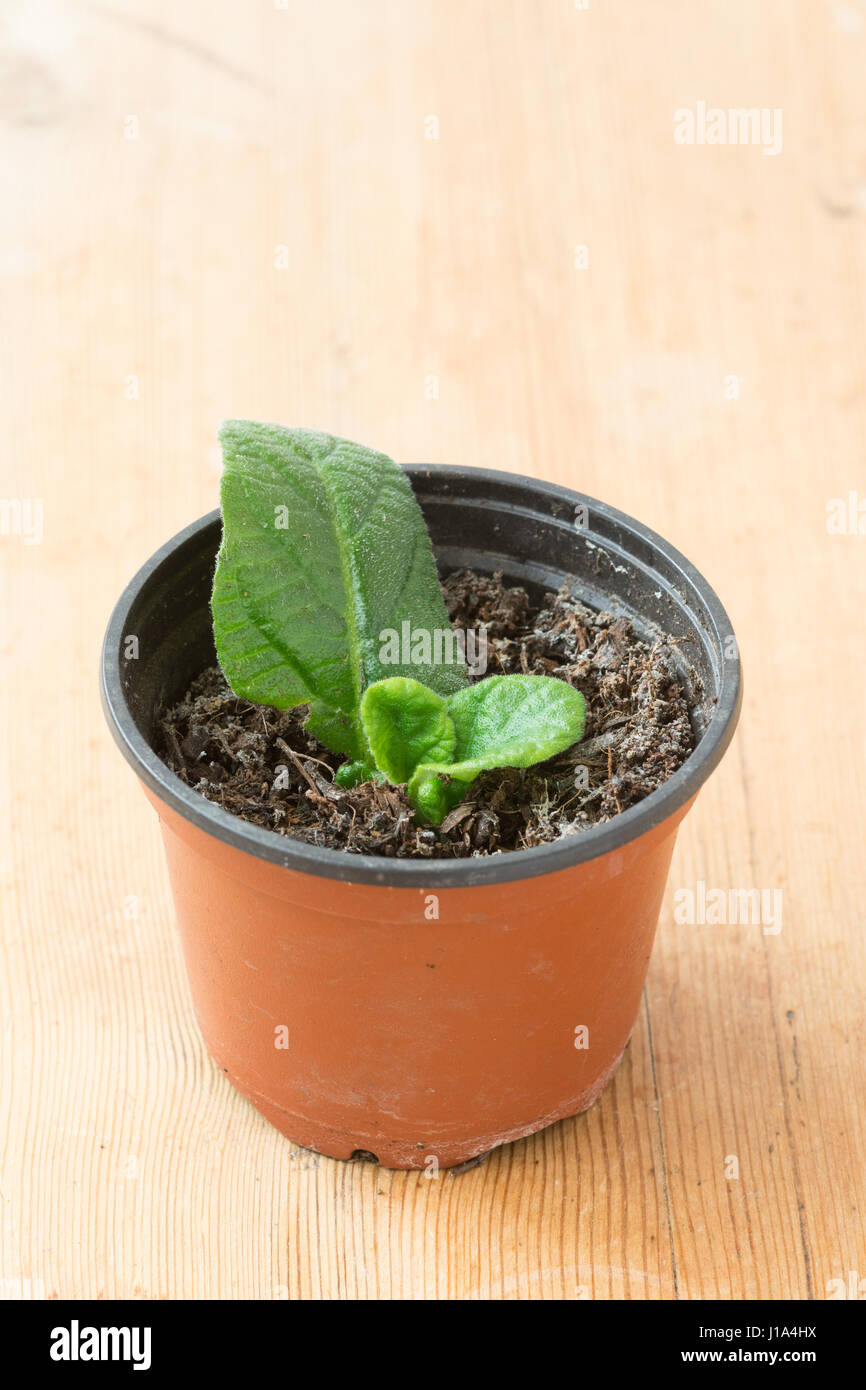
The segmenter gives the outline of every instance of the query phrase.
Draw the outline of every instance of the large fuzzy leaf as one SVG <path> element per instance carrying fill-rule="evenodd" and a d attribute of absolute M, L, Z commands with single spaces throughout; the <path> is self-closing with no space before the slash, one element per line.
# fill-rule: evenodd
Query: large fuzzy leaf
<path fill-rule="evenodd" d="M 355 759 L 370 760 L 359 714 L 363 690 L 374 681 L 391 676 L 412 676 L 446 697 L 466 685 L 466 674 L 461 665 L 382 662 L 383 631 L 400 631 L 404 622 L 429 633 L 449 628 L 426 526 L 407 479 L 390 458 L 363 446 L 325 434 L 235 419 L 220 430 L 224 462 L 221 498 L 224 528 L 215 577 L 212 604 L 218 660 L 233 692 L 250 700 L 283 709 L 310 702 L 309 727 L 329 748 Z"/>

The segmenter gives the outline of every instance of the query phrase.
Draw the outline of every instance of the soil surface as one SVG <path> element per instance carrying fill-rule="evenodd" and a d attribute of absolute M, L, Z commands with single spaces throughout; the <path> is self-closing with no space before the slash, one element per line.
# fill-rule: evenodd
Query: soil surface
<path fill-rule="evenodd" d="M 453 626 L 468 630 L 487 624 L 487 673 L 537 673 L 565 680 L 584 694 L 588 716 L 583 740 L 567 752 L 526 770 L 504 769 L 484 773 L 439 828 L 417 825 L 403 788 L 367 783 L 346 791 L 333 784 L 333 771 L 342 761 L 303 729 L 306 707 L 284 712 L 250 703 L 231 694 L 218 666 L 205 671 L 193 682 L 183 700 L 163 716 L 160 725 L 162 759 L 188 786 L 242 819 L 277 833 L 321 846 L 387 857 L 460 858 L 534 847 L 584 831 L 634 805 L 667 780 L 692 752 L 695 743 L 686 697 L 666 639 L 649 646 L 637 636 L 628 620 L 585 607 L 569 582 L 535 608 L 523 588 L 505 586 L 501 575 L 483 576 L 464 569 L 443 580 L 442 589 Z"/>

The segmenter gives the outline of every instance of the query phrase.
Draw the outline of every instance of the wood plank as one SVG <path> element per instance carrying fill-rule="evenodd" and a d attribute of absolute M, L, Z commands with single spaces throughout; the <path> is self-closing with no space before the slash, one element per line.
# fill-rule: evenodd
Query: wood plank
<path fill-rule="evenodd" d="M 864 470 L 864 44 L 863 6 L 773 0 L 576 7 L 567 0 L 325 0 L 313 7 L 116 0 L 111 7 L 13 3 L 0 42 L 0 166 L 9 172 L 0 205 L 2 497 L 43 499 L 43 543 L 0 536 L 3 971 L 0 1073 L 0 1279 L 34 1281 L 50 1296 L 384 1299 L 826 1297 L 829 1280 L 865 1270 L 863 1200 L 864 764 L 862 655 L 866 536 L 827 534 L 826 501 L 866 489 Z M 229 1086 L 205 1052 L 192 1018 L 155 820 L 102 725 L 95 662 L 109 608 L 135 567 L 170 534 L 216 504 L 215 424 L 227 414 L 302 423 L 376 444 L 399 458 L 501 467 L 575 486 L 642 518 L 690 555 L 725 598 L 743 650 L 748 698 L 736 744 L 682 828 L 638 1030 L 614 1083 L 593 1111 L 505 1150 L 457 1179 L 343 1166 L 286 1145 Z M 783 151 L 675 144 L 674 111 L 697 104 L 783 110 Z M 678 923 L 675 893 L 697 884 L 783 891 L 783 928 Z"/>

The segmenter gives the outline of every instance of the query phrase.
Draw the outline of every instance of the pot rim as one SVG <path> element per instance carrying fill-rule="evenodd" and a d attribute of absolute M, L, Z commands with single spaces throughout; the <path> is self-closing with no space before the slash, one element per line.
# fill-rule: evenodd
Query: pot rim
<path fill-rule="evenodd" d="M 129 612 L 145 584 L 174 551 L 220 519 L 218 508 L 188 525 L 164 544 L 145 562 L 126 586 L 111 615 L 103 642 L 100 685 L 103 711 L 117 745 L 145 785 L 185 820 L 234 849 L 298 872 L 351 883 L 407 888 L 484 886 L 536 877 L 567 869 L 620 849 L 684 809 L 719 763 L 733 736 L 743 700 L 739 656 L 721 661 L 721 683 L 714 711 L 696 749 L 667 781 L 640 802 L 606 822 L 548 845 L 467 859 L 388 859 L 311 845 L 245 822 L 186 786 L 155 753 L 136 726 L 123 693 L 119 657 Z M 555 502 L 589 507 L 591 515 L 603 516 L 667 559 L 701 598 L 718 636 L 734 634 L 729 617 L 715 592 L 695 566 L 663 538 L 642 523 L 603 502 L 563 486 L 510 472 L 464 466 L 412 464 L 402 466 L 410 477 L 431 474 L 465 481 L 467 477 L 492 475 L 506 483 L 523 485 Z"/>

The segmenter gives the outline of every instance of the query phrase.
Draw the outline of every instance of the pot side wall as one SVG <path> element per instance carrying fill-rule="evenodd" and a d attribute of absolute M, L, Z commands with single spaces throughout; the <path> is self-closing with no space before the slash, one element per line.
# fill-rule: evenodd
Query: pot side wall
<path fill-rule="evenodd" d="M 287 1138 L 338 1159 L 366 1149 L 388 1167 L 449 1167 L 585 1109 L 596 1099 L 616 1067 L 635 1024 L 678 826 L 690 804 L 619 850 L 550 875 L 491 886 L 437 890 L 434 861 L 427 885 L 418 889 L 347 884 L 290 870 L 230 847 L 183 819 L 146 789 L 160 817 L 196 1016 L 209 1050 L 233 1083 Z M 588 1047 L 575 1047 L 579 1027 L 588 1029 Z"/>

